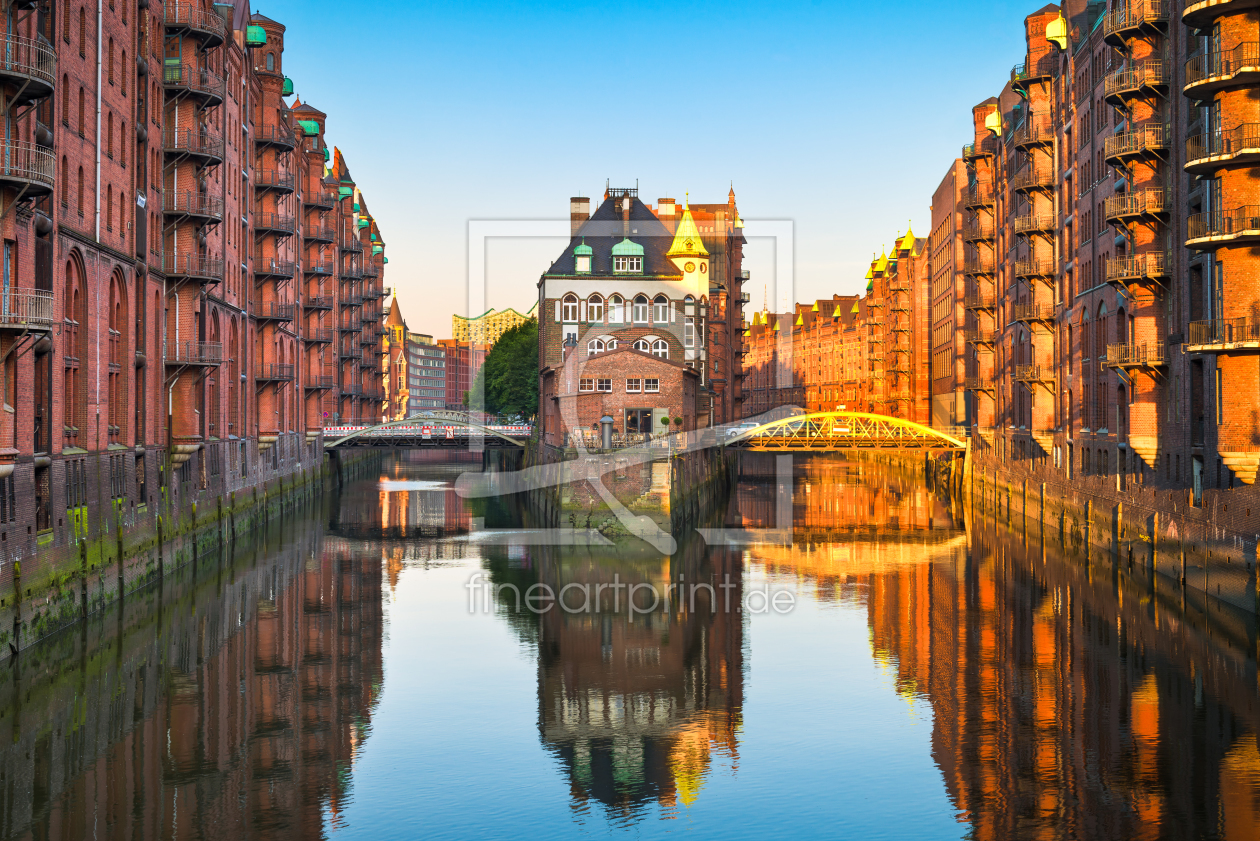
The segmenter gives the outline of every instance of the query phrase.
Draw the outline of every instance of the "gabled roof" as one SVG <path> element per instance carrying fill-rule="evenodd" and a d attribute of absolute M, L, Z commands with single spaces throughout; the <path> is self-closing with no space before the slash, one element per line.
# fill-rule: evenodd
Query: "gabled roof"
<path fill-rule="evenodd" d="M 612 249 L 626 239 L 621 212 L 617 206 L 621 197 L 611 197 L 604 200 L 592 216 L 581 227 L 561 254 L 545 272 L 545 276 L 555 275 L 566 276 L 575 274 L 574 250 L 581 244 L 589 246 L 592 252 L 591 275 L 612 275 Z M 668 230 L 652 212 L 637 198 L 631 196 L 629 241 L 642 247 L 644 263 L 642 277 L 680 277 L 679 269 L 666 257 L 672 237 Z"/>
<path fill-rule="evenodd" d="M 326 113 L 312 106 L 308 103 L 301 102 L 300 99 L 296 99 L 291 109 L 295 113 L 300 113 L 327 117 Z"/>

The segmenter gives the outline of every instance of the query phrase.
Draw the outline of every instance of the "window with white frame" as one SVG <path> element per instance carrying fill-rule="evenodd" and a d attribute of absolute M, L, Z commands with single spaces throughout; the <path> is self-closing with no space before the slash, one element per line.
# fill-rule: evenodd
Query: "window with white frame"
<path fill-rule="evenodd" d="M 694 348 L 695 344 L 695 328 L 694 317 L 688 315 L 684 320 L 683 343 L 685 348 Z"/>
<path fill-rule="evenodd" d="M 624 319 L 624 306 L 623 299 L 618 295 L 614 295 L 610 297 L 608 304 L 609 306 L 608 321 L 610 324 L 623 323 Z"/>
<path fill-rule="evenodd" d="M 668 323 L 669 319 L 669 306 L 667 298 L 662 295 L 657 295 L 653 301 L 653 321 L 656 323 Z"/>
<path fill-rule="evenodd" d="M 610 378 L 599 378 L 597 381 L 597 387 L 596 389 L 598 392 L 611 393 L 612 389 L 612 382 Z"/>
<path fill-rule="evenodd" d="M 626 393 L 641 393 L 642 389 L 642 380 L 639 378 L 628 378 L 626 381 Z"/>
<path fill-rule="evenodd" d="M 659 378 L 645 378 L 643 381 L 643 390 L 647 393 L 659 393 Z"/>
<path fill-rule="evenodd" d="M 605 351 L 606 347 L 604 342 L 599 339 L 593 339 L 587 342 L 587 351 L 589 357 Z"/>
<path fill-rule="evenodd" d="M 602 323 L 603 317 L 604 303 L 602 297 L 598 295 L 593 295 L 588 302 L 588 320 L 591 322 L 598 322 Z"/>
<path fill-rule="evenodd" d="M 565 322 L 576 322 L 578 319 L 578 300 L 575 295 L 569 294 L 562 299 L 562 320 Z"/>
<path fill-rule="evenodd" d="M 591 269 L 591 255 L 575 255 L 575 269 L 577 273 L 590 273 Z"/>
<path fill-rule="evenodd" d="M 649 303 L 646 295 L 638 295 L 633 300 L 633 319 L 634 323 L 648 323 L 649 307 Z"/>
<path fill-rule="evenodd" d="M 642 262 L 643 258 L 639 256 L 616 256 L 614 259 L 614 271 L 620 273 L 635 273 L 642 272 Z"/>
<path fill-rule="evenodd" d="M 594 382 L 593 378 L 580 378 L 579 383 L 579 392 L 594 392 Z"/>
<path fill-rule="evenodd" d="M 694 313 L 694 308 L 695 300 L 693 296 L 687 295 L 684 299 L 684 310 L 686 314 L 693 315 Z"/>
<path fill-rule="evenodd" d="M 653 342 L 651 351 L 654 356 L 664 358 L 668 358 L 669 354 L 668 345 L 666 341 L 659 339 Z"/>
<path fill-rule="evenodd" d="M 645 339 L 639 339 L 634 342 L 633 347 L 636 350 L 641 351 L 646 353 L 651 351 L 651 346 L 649 341 Z"/>

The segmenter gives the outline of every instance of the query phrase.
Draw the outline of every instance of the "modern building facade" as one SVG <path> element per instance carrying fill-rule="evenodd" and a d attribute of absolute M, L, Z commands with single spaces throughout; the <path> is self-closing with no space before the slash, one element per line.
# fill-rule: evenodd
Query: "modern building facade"
<path fill-rule="evenodd" d="M 0 219 L 5 261 L 0 337 L 7 405 L 0 426 L 0 559 L 22 562 L 27 583 L 55 574 L 56 565 L 118 522 L 123 527 L 319 464 L 323 423 L 377 414 L 379 383 L 362 376 L 361 355 L 338 358 L 335 348 L 353 352 L 376 335 L 384 245 L 340 153 L 329 152 L 323 113 L 290 99 L 294 84 L 283 72 L 285 27 L 236 3 L 120 0 L 109 4 L 42 1 L 5 4 L 7 55 L 0 82 L 10 119 L 0 180 L 6 212 Z M 0 585 L 11 578 L 12 565 L 0 562 Z"/>
<path fill-rule="evenodd" d="M 491 348 L 490 344 L 471 342 L 454 339 L 449 339 L 436 342 L 444 350 L 445 368 L 445 404 L 447 409 L 460 410 L 466 406 L 466 398 Z"/>
<path fill-rule="evenodd" d="M 492 309 L 474 317 L 452 315 L 452 337 L 454 341 L 467 343 L 493 345 L 508 330 L 524 323 L 534 317 L 536 305 L 531 307 L 527 313 L 523 314 L 512 308 L 501 310 Z"/>
<path fill-rule="evenodd" d="M 409 333 L 406 348 L 410 415 L 449 408 L 447 382 L 448 370 L 447 349 L 440 343 L 434 343 L 431 336 Z"/>

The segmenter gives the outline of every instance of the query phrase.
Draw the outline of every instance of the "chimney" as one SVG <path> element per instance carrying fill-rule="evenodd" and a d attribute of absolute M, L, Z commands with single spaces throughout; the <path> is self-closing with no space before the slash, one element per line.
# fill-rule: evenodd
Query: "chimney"
<path fill-rule="evenodd" d="M 590 199 L 583 197 L 571 197 L 570 202 L 571 230 L 571 237 L 575 237 L 582 226 L 590 217 Z"/>
<path fill-rule="evenodd" d="M 629 195 L 623 195 L 621 199 L 621 205 L 623 224 L 623 237 L 629 238 L 630 233 L 630 221 L 631 199 Z"/>
<path fill-rule="evenodd" d="M 658 217 L 673 217 L 676 212 L 676 204 L 674 198 L 660 198 L 658 201 Z"/>

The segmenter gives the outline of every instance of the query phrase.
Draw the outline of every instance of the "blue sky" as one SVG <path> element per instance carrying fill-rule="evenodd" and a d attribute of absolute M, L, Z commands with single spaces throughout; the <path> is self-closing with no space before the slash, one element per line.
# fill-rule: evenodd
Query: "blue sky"
<path fill-rule="evenodd" d="M 999 91 L 1023 53 L 1022 20 L 1038 3 L 643 3 L 566 5 L 532 2 L 379 3 L 357 8 L 322 0 L 278 0 L 253 8 L 287 25 L 285 68 L 300 97 L 328 113 L 328 139 L 342 149 L 387 242 L 387 281 L 395 290 L 411 328 L 448 337 L 451 313 L 466 309 L 466 233 L 469 219 L 566 219 L 570 195 L 600 196 L 608 178 L 615 187 L 639 184 L 645 200 L 688 193 L 698 202 L 722 202 L 732 181 L 744 218 L 794 221 L 796 300 L 858 292 L 872 251 L 888 243 L 912 220 L 916 234 L 928 234 L 930 196 L 970 133 L 970 106 Z M 488 262 L 490 306 L 527 308 L 536 298 L 535 282 L 563 243 L 516 241 L 494 248 Z M 748 250 L 755 304 L 769 275 L 768 245 L 754 242 Z"/>

